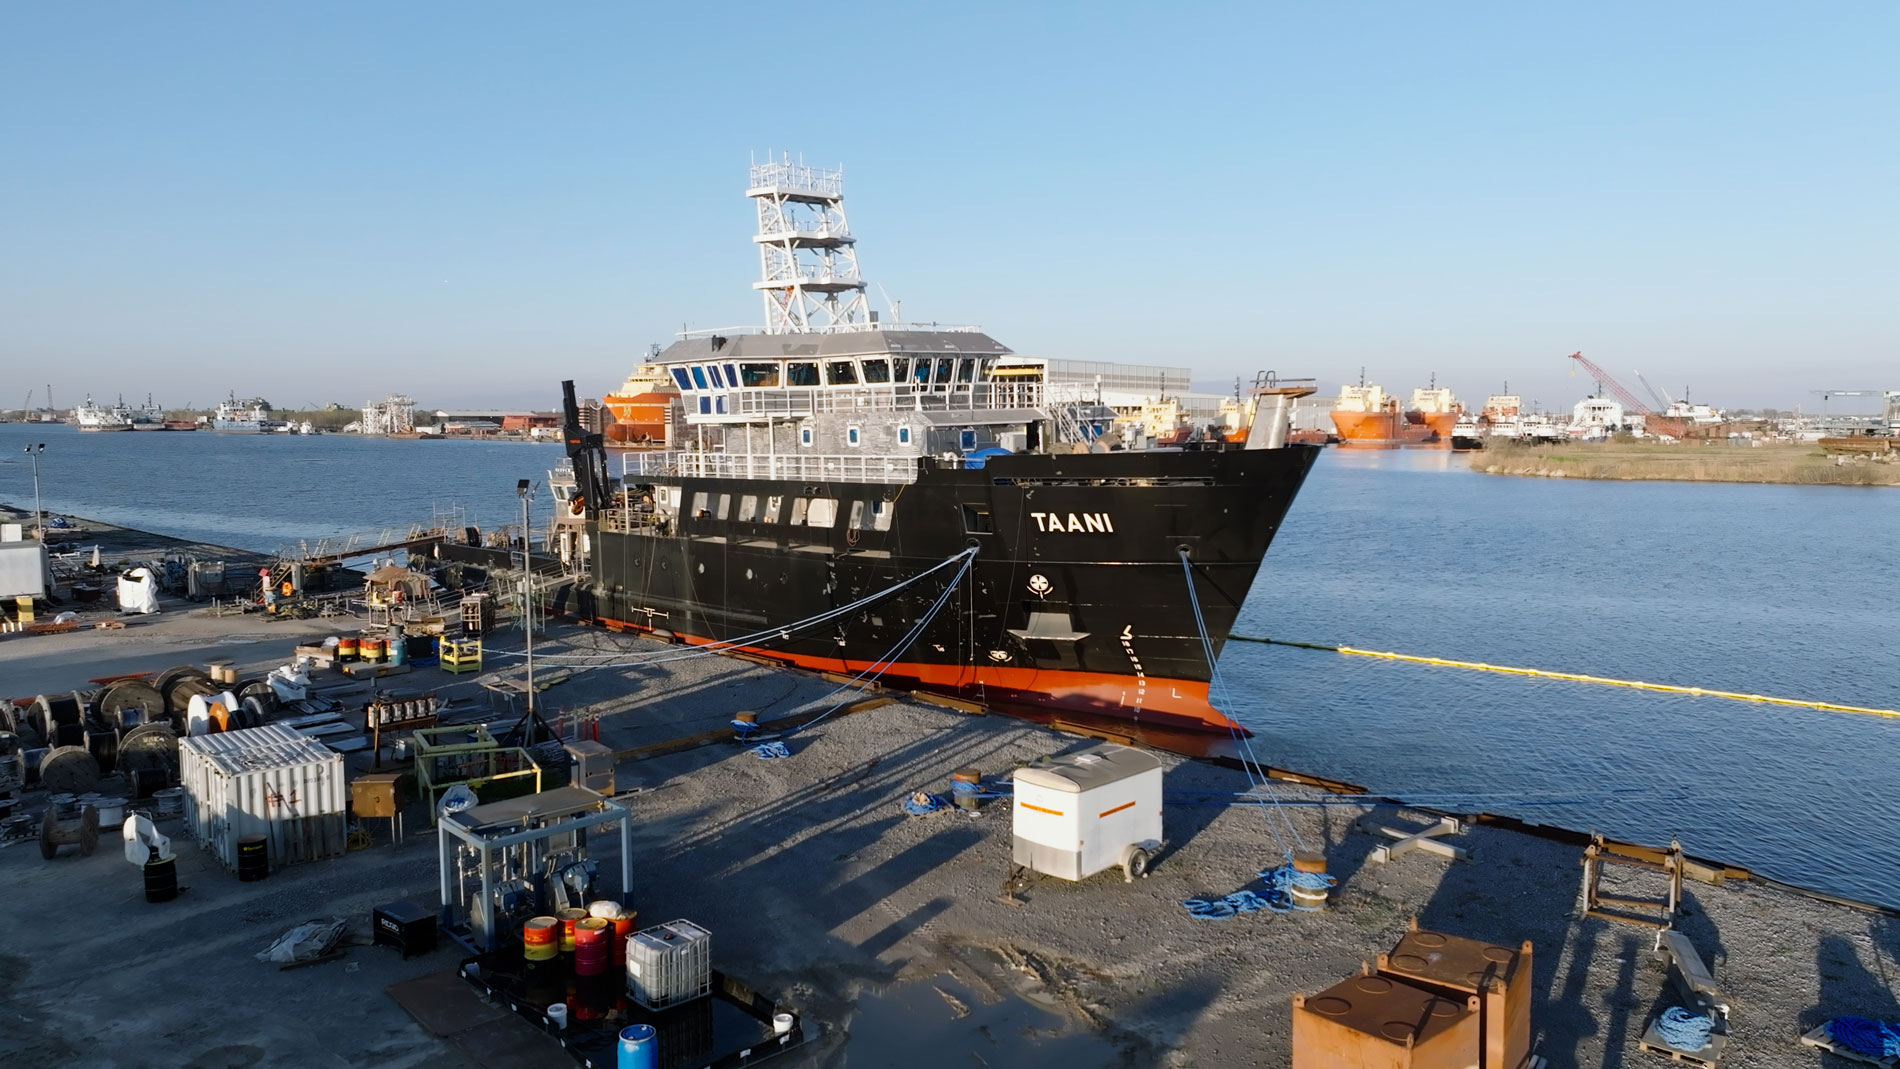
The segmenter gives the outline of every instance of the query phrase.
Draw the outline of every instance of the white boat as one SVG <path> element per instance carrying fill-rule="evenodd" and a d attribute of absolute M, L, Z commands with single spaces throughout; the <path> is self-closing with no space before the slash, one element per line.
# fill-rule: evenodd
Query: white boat
<path fill-rule="evenodd" d="M 234 394 L 227 401 L 220 404 L 209 422 L 213 430 L 223 433 L 275 433 L 287 428 L 287 422 L 271 418 L 270 411 L 260 400 L 237 401 Z"/>
<path fill-rule="evenodd" d="M 85 402 L 74 409 L 74 422 L 81 431 L 124 431 L 133 429 L 133 420 L 130 412 L 122 403 L 109 408 L 95 404 L 88 394 Z"/>

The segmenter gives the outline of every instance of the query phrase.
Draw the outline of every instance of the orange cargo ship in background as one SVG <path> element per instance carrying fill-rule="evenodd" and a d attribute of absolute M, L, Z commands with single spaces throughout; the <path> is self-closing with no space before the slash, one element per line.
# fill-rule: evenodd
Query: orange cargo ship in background
<path fill-rule="evenodd" d="M 605 395 L 601 400 L 602 407 L 614 418 L 603 430 L 604 437 L 611 443 L 619 445 L 663 445 L 666 441 L 668 411 L 680 395 L 665 370 L 648 364 L 641 364 L 617 392 Z"/>
<path fill-rule="evenodd" d="M 1449 441 L 1463 408 L 1448 388 L 1431 387 L 1414 389 L 1410 406 L 1402 409 L 1398 397 L 1388 396 L 1378 384 L 1366 384 L 1362 378 L 1360 384 L 1343 386 L 1331 416 L 1342 445 L 1375 445 L 1434 444 Z"/>

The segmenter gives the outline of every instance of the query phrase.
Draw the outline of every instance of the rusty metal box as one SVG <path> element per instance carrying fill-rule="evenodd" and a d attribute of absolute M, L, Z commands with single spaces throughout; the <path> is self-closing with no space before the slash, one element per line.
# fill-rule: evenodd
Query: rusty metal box
<path fill-rule="evenodd" d="M 399 816 L 402 803 L 400 782 L 401 772 L 372 772 L 361 775 L 350 783 L 352 809 L 357 818 L 394 818 Z"/>
<path fill-rule="evenodd" d="M 1415 918 L 1410 929 L 1390 954 L 1379 955 L 1377 972 L 1458 1000 L 1475 994 L 1480 1000 L 1480 1032 L 1483 1042 L 1481 1069 L 1519 1069 L 1530 1056 L 1532 947 L 1528 940 L 1515 948 L 1419 929 Z"/>
<path fill-rule="evenodd" d="M 615 792 L 615 751 L 604 745 L 590 740 L 565 743 L 572 770 L 570 782 L 606 796 L 612 796 Z"/>
<path fill-rule="evenodd" d="M 1310 998 L 1295 994 L 1292 1015 L 1292 1069 L 1475 1069 L 1479 1064 L 1479 1009 L 1476 997 L 1455 1000 L 1403 981 L 1372 974 L 1369 969 Z"/>

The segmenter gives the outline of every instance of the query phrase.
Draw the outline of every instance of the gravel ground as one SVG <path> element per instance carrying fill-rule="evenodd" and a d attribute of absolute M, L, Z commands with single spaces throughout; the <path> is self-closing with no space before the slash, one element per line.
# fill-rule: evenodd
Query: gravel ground
<path fill-rule="evenodd" d="M 1011 847 L 1008 803 L 911 818 L 899 806 L 913 790 L 947 791 L 951 772 L 969 766 L 992 774 L 1088 743 L 1014 719 L 968 715 L 908 700 L 818 723 L 788 740 L 792 758 L 765 762 L 728 741 L 620 764 L 618 785 L 637 815 L 635 903 L 647 922 L 685 916 L 713 931 L 716 966 L 794 1005 L 823 1031 L 792 1065 L 1287 1065 L 1291 995 L 1327 988 L 1397 941 L 1412 916 L 1424 927 L 1505 944 L 1534 943 L 1533 1030 L 1552 1067 L 1645 1065 L 1636 1043 L 1648 1018 L 1672 1002 L 1647 929 L 1577 916 L 1578 848 L 1482 825 L 1460 839 L 1474 857 L 1461 863 L 1416 853 L 1382 865 L 1367 860 L 1376 840 L 1353 827 L 1365 809 L 1296 787 L 1278 788 L 1299 841 L 1324 852 L 1341 885 L 1327 913 L 1192 921 L 1178 902 L 1258 885 L 1254 871 L 1280 862 L 1286 836 L 1256 808 L 1170 807 L 1166 848 L 1149 878 L 1129 885 L 1118 874 L 1034 884 L 1018 907 L 998 899 Z M 383 993 L 387 984 L 447 966 L 448 951 L 402 963 L 388 950 L 353 949 L 347 962 L 284 973 L 250 958 L 288 926 L 313 916 L 348 916 L 365 939 L 370 907 L 398 897 L 434 902 L 433 840 L 425 834 L 243 885 L 184 843 L 180 870 L 192 890 L 175 904 L 145 904 L 136 872 L 113 852 L 43 862 L 32 845 L 0 850 L 10 925 L 0 945 L 0 1007 L 16 1022 L 0 1032 L 0 1057 L 15 1065 L 468 1065 L 468 1057 L 422 1031 Z M 1797 1035 L 1830 1016 L 1851 1013 L 1895 1020 L 1896 920 L 1748 881 L 1690 886 L 1682 927 L 1712 964 L 1733 1008 L 1729 1067 L 1846 1065 L 1795 1043 Z M 829 704 L 830 682 L 722 657 L 676 659 L 681 649 L 570 626 L 556 629 L 537 670 L 554 672 L 560 650 L 620 666 L 583 671 L 541 696 L 548 714 L 599 713 L 601 739 L 623 752 L 719 728 L 741 708 L 766 720 Z M 266 667 L 336 623 L 211 616 L 199 609 L 138 621 L 125 631 L 0 638 L 0 696 L 71 687 L 92 676 L 234 656 L 248 669 Z M 1163 754 L 1170 791 L 1231 791 L 1247 786 L 1241 772 Z M 466 715 L 508 716 L 471 682 L 425 671 L 395 682 L 468 698 Z M 492 638 L 491 668 L 513 664 L 506 633 Z M 1424 824 L 1424 815 L 1384 812 L 1392 820 Z M 928 1033 L 928 1050 L 903 1038 Z"/>

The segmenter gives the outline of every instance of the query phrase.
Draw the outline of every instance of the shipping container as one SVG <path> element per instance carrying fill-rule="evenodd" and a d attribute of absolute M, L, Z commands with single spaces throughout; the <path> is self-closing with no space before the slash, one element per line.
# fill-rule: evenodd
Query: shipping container
<path fill-rule="evenodd" d="M 290 864 L 339 856 L 345 852 L 347 792 L 342 757 L 318 742 L 277 724 L 179 739 L 180 777 L 185 793 L 185 818 L 201 845 L 232 871 L 237 870 L 238 840 L 247 835 L 266 835 L 271 870 Z"/>

